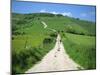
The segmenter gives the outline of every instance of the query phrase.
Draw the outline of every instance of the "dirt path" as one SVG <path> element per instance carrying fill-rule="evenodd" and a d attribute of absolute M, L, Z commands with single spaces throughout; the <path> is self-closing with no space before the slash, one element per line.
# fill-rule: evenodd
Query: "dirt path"
<path fill-rule="evenodd" d="M 58 35 L 56 41 L 55 47 L 45 56 L 44 57 L 40 62 L 27 71 L 26 72 L 26 73 L 39 72 L 55 71 L 68 70 L 78 70 L 78 67 L 81 67 L 79 65 L 75 63 L 72 59 L 71 60 L 66 52 L 65 52 L 63 44 L 61 41 L 60 35 Z"/>
<path fill-rule="evenodd" d="M 47 24 L 43 21 L 40 22 L 44 25 L 44 28 L 47 28 Z"/>
<path fill-rule="evenodd" d="M 47 26 L 46 22 L 42 21 L 41 22 L 44 27 L 44 30 L 46 27 L 49 31 L 50 30 L 54 32 L 58 32 L 56 30 L 51 28 L 47 28 L 48 24 Z"/>

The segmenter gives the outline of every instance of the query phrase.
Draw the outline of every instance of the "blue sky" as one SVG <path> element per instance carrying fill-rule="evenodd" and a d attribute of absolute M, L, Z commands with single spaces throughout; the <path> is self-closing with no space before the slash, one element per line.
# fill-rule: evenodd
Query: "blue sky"
<path fill-rule="evenodd" d="M 95 6 L 87 6 L 83 5 L 85 6 L 80 5 L 76 5 L 64 4 L 60 4 L 46 3 L 42 3 L 28 2 L 22 2 L 13 0 L 12 3 L 12 12 L 18 13 L 22 13 L 26 14 L 31 13 L 50 13 L 57 14 L 61 14 L 65 16 L 68 16 L 78 18 L 85 20 L 91 21 L 95 22 L 96 15 L 94 14 L 96 14 L 96 10 Z"/>

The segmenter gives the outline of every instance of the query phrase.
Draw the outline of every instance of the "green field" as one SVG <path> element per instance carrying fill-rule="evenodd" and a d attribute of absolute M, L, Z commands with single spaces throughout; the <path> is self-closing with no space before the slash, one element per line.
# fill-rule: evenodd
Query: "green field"
<path fill-rule="evenodd" d="M 83 67 L 83 68 L 88 69 L 95 69 L 96 67 L 96 52 L 95 47 L 96 49 L 95 43 L 96 45 L 95 41 L 96 41 L 94 36 L 89 36 L 77 35 L 73 34 L 67 33 L 66 33 L 64 38 L 63 36 L 63 40 L 66 51 L 70 56 L 70 57 Z"/>
<path fill-rule="evenodd" d="M 24 72 L 38 62 L 53 48 L 55 44 L 55 40 L 57 36 L 57 33 L 58 31 L 59 32 L 62 38 L 63 43 L 66 51 L 72 59 L 86 69 L 95 69 L 96 67 L 96 46 L 95 48 L 96 42 L 96 26 L 94 22 L 91 22 L 82 20 L 75 18 L 65 17 L 61 15 L 55 15 L 48 13 L 44 13 L 24 14 L 20 14 L 12 13 L 12 65 L 13 63 L 12 68 L 13 73 L 20 73 Z M 47 28 L 44 29 L 44 25 L 40 22 L 43 21 L 48 25 Z M 57 32 L 51 30 L 49 29 L 54 29 L 57 31 Z"/>

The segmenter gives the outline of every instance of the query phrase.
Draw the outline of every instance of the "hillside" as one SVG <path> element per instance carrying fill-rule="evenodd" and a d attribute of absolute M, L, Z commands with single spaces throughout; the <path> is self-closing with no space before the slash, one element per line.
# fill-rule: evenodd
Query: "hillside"
<path fill-rule="evenodd" d="M 34 65 L 42 59 L 54 46 L 56 41 L 57 33 L 58 33 L 61 35 L 62 39 L 62 41 L 66 50 L 71 58 L 76 62 L 80 64 L 80 65 L 86 69 L 94 69 L 96 66 L 96 58 L 95 60 L 96 56 L 96 49 L 95 44 L 96 40 L 96 24 L 93 22 L 86 21 L 75 18 L 72 18 L 67 16 L 63 16 L 59 14 L 57 15 L 52 14 L 48 13 L 43 13 L 25 14 L 20 14 L 12 13 L 12 59 L 13 67 L 12 69 L 14 73 L 17 73 L 24 72 L 28 69 L 34 64 Z M 40 22 L 43 21 L 48 25 L 47 28 L 44 28 L 43 24 Z M 56 32 L 52 31 L 55 30 L 56 30 Z"/>

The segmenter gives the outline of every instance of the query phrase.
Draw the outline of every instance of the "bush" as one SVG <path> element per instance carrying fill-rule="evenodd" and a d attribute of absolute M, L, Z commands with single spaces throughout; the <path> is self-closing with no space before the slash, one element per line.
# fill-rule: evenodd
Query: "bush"
<path fill-rule="evenodd" d="M 57 36 L 57 34 L 56 33 L 52 33 L 51 35 L 50 33 L 50 37 L 52 37 L 56 38 Z"/>
<path fill-rule="evenodd" d="M 22 35 L 27 34 L 25 32 L 13 31 L 12 34 L 15 35 Z"/>
<path fill-rule="evenodd" d="M 43 44 L 47 44 L 53 42 L 53 39 L 51 38 L 46 38 L 43 40 Z"/>
<path fill-rule="evenodd" d="M 79 31 L 72 29 L 67 29 L 66 32 L 69 33 L 80 35 L 87 35 L 87 33 L 83 31 Z"/>
<path fill-rule="evenodd" d="M 81 20 L 78 18 L 76 18 L 76 20 Z"/>
<path fill-rule="evenodd" d="M 61 14 L 57 14 L 56 16 L 60 17 L 64 15 Z"/>
<path fill-rule="evenodd" d="M 41 59 L 41 57 L 40 53 L 37 52 L 38 48 L 29 48 L 31 49 L 26 50 L 28 49 L 22 50 L 20 52 L 16 52 L 16 50 L 13 50 L 12 55 L 12 60 L 13 58 L 12 63 L 13 63 L 12 66 L 12 72 L 15 73 L 22 73 L 23 72 L 32 65 L 34 64 Z M 31 59 L 33 60 L 30 60 Z"/>

